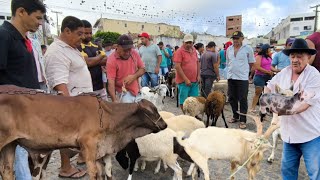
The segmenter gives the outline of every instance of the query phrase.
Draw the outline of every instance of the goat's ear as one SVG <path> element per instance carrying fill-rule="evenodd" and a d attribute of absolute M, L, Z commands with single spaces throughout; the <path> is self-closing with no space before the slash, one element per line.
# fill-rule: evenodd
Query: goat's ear
<path fill-rule="evenodd" d="M 252 143 L 255 141 L 255 138 L 244 137 L 245 140 Z"/>
<path fill-rule="evenodd" d="M 279 84 L 275 84 L 275 91 L 278 95 L 281 91 L 281 88 L 277 85 Z"/>

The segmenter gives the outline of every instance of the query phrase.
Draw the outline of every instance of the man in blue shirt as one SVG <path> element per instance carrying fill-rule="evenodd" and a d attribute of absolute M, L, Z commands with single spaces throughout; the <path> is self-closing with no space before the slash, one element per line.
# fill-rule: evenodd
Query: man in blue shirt
<path fill-rule="evenodd" d="M 274 57 L 272 61 L 272 65 L 271 70 L 274 72 L 279 72 L 284 68 L 290 65 L 290 61 L 289 56 L 285 55 L 282 50 L 281 52 L 277 53 Z M 295 39 L 296 38 L 288 38 L 286 41 L 285 49 L 290 49 L 291 46 Z"/>

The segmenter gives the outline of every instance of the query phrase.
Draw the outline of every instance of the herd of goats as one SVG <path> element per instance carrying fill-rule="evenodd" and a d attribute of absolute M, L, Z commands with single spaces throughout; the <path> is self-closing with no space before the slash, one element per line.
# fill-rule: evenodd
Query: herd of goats
<path fill-rule="evenodd" d="M 109 103 L 89 94 L 85 94 L 74 97 L 65 97 L 13 86 L 0 86 L 0 173 L 3 180 L 14 180 L 13 174 L 14 150 L 17 145 L 24 147 L 29 152 L 32 166 L 31 171 L 34 179 L 46 179 L 45 170 L 53 150 L 65 148 L 77 149 L 84 158 L 90 179 L 112 179 L 112 161 L 114 157 L 124 169 L 129 169 L 129 175 L 128 180 L 132 179 L 132 173 L 139 169 L 139 163 L 144 171 L 147 161 L 158 161 L 154 172 L 158 174 L 162 162 L 166 170 L 169 166 L 174 172 L 173 179 L 182 180 L 182 169 L 177 161 L 178 157 L 191 163 L 190 167 L 187 173 L 194 180 L 202 169 L 205 180 L 210 180 L 208 163 L 208 159 L 217 160 L 229 160 L 231 164 L 231 180 L 240 168 L 245 167 L 248 172 L 248 179 L 254 179 L 260 168 L 260 162 L 263 158 L 263 152 L 272 147 L 272 154 L 267 160 L 271 163 L 274 159 L 274 153 L 280 132 L 278 112 L 283 112 L 287 103 L 293 103 L 295 108 L 302 101 L 303 91 L 294 94 L 292 89 L 284 90 L 276 86 L 276 93 L 263 94 L 260 99 L 260 112 L 265 113 L 273 113 L 273 119 L 268 129 L 263 133 L 261 117 L 248 114 L 243 114 L 253 119 L 256 124 L 257 132 L 228 128 L 223 111 L 226 103 L 225 86 L 219 90 L 219 85 L 215 85 L 214 89 L 207 98 L 199 97 L 188 97 L 184 103 L 183 115 L 175 115 L 171 112 L 161 111 L 163 107 L 163 99 L 166 95 L 168 88 L 163 84 L 153 91 L 148 87 L 140 89 L 144 100 L 138 103 Z M 226 128 L 214 127 L 221 114 Z M 273 146 L 267 141 L 273 133 Z M 277 101 L 278 106 L 274 107 L 271 102 Z M 292 113 L 293 109 L 285 109 L 285 112 Z M 204 113 L 207 117 L 207 121 L 203 123 Z M 201 115 L 201 120 L 194 117 Z"/>

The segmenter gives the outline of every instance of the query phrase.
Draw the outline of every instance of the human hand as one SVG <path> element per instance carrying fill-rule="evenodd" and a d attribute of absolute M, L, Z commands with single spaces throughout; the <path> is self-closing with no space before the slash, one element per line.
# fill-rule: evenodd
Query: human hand
<path fill-rule="evenodd" d="M 160 69 L 161 68 L 157 66 L 155 69 L 155 74 L 159 74 Z"/>
<path fill-rule="evenodd" d="M 136 79 L 134 75 L 129 75 L 125 78 L 124 79 L 124 84 L 128 84 L 129 85 L 130 84 Z"/>
<path fill-rule="evenodd" d="M 101 66 L 102 72 L 106 73 L 106 66 Z"/>
<path fill-rule="evenodd" d="M 220 76 L 218 76 L 216 80 L 216 82 L 219 82 L 220 80 Z"/>
<path fill-rule="evenodd" d="M 186 81 L 185 79 L 185 83 L 187 86 L 191 86 L 192 85 L 190 80 L 188 78 Z"/>

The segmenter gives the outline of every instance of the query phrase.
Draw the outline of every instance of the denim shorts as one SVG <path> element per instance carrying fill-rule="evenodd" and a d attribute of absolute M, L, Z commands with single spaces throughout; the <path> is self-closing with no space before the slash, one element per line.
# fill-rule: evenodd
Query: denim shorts
<path fill-rule="evenodd" d="M 271 78 L 271 76 L 267 75 L 257 75 L 257 73 L 254 77 L 253 81 L 254 85 L 260 87 L 264 87 Z"/>
<path fill-rule="evenodd" d="M 192 85 L 190 86 L 188 86 L 184 83 L 180 83 L 182 84 L 178 84 L 179 94 L 179 102 L 181 106 L 187 98 L 190 97 L 194 97 L 199 96 L 199 84 L 197 83 L 192 83 Z"/>

